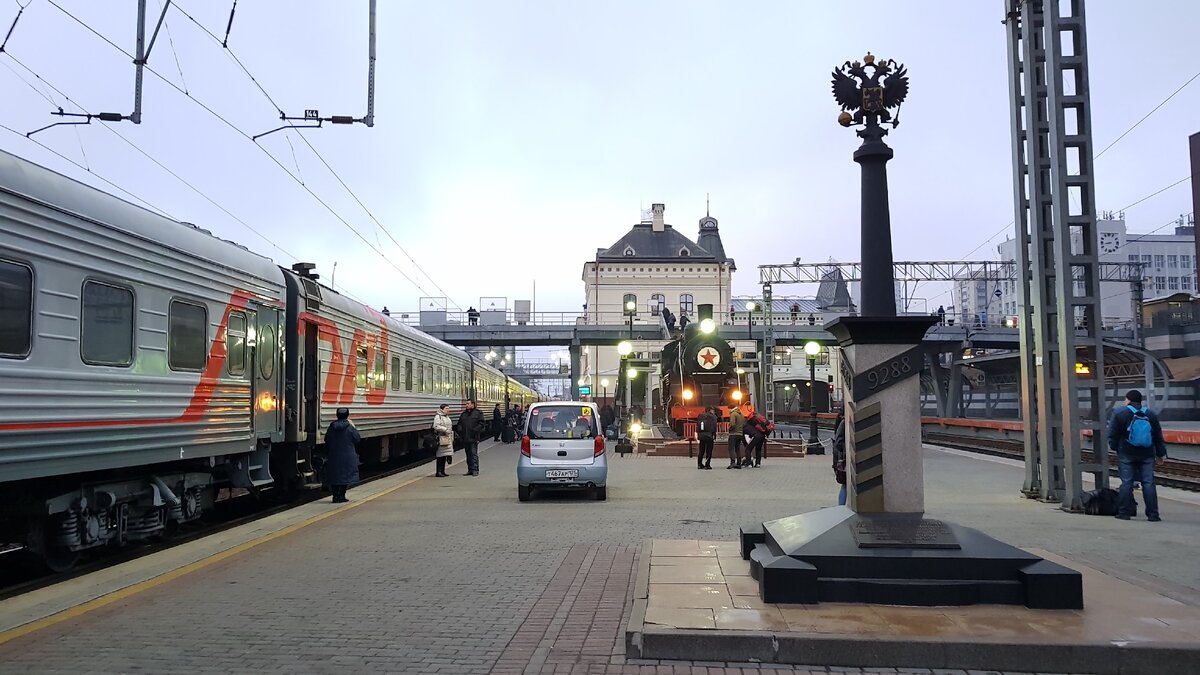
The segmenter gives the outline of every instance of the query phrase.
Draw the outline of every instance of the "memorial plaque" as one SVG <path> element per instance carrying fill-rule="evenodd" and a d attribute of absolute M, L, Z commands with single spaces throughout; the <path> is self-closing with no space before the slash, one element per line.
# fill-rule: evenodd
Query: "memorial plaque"
<path fill-rule="evenodd" d="M 885 517 L 881 518 L 861 518 L 852 524 L 853 537 L 859 548 L 900 548 L 923 549 L 960 549 L 961 547 L 952 531 L 945 523 L 937 520 L 921 518 L 902 518 Z"/>
<path fill-rule="evenodd" d="M 924 348 L 920 344 L 902 353 L 853 376 L 852 387 L 854 399 L 861 401 L 867 397 L 878 393 L 911 377 L 918 375 L 924 369 Z"/>

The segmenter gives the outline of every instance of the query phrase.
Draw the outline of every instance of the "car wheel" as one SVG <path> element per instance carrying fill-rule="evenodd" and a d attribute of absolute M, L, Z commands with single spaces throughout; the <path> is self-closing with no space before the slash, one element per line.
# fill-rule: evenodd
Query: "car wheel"
<path fill-rule="evenodd" d="M 528 502 L 531 498 L 532 488 L 529 486 L 518 486 L 518 497 L 519 501 L 524 502 Z"/>
<path fill-rule="evenodd" d="M 606 487 L 599 487 L 595 489 L 595 500 L 600 501 L 606 501 L 607 498 Z"/>

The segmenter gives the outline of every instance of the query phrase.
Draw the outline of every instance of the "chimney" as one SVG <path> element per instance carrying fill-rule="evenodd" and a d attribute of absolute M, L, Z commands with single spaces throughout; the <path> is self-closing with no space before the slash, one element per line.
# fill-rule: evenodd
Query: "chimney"
<path fill-rule="evenodd" d="M 656 204 L 653 204 L 652 209 L 653 216 L 652 223 L 652 231 L 657 232 L 661 232 L 665 231 L 664 219 L 665 205 L 660 203 Z"/>

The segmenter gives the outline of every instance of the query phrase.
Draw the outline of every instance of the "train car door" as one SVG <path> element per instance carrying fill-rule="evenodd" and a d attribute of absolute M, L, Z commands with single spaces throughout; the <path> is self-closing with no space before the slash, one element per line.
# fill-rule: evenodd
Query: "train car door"
<path fill-rule="evenodd" d="M 255 340 L 252 352 L 254 372 L 254 419 L 255 437 L 282 442 L 282 417 L 280 391 L 283 364 L 279 325 L 279 312 L 275 308 L 259 307 L 255 319 Z"/>
<path fill-rule="evenodd" d="M 319 327 L 315 322 L 304 321 L 301 367 L 301 386 L 300 399 L 302 407 L 300 437 L 311 442 L 315 443 L 319 429 L 319 358 L 318 353 Z"/>

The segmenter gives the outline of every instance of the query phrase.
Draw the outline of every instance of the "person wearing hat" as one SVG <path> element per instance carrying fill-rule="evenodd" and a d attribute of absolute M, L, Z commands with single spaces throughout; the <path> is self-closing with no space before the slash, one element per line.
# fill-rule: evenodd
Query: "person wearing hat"
<path fill-rule="evenodd" d="M 349 408 L 337 408 L 336 415 L 337 419 L 330 424 L 325 434 L 327 457 L 324 467 L 325 481 L 333 492 L 332 503 L 347 503 L 346 493 L 349 487 L 359 482 L 359 458 L 355 449 L 361 441 L 360 434 L 349 419 L 350 413 Z"/>
<path fill-rule="evenodd" d="M 1108 431 L 1109 449 L 1117 454 L 1119 475 L 1121 480 L 1116 518 L 1128 521 L 1134 513 L 1133 488 L 1135 482 L 1141 483 L 1147 519 L 1152 522 L 1160 521 L 1156 488 L 1154 481 L 1154 468 L 1163 464 L 1167 454 L 1160 422 L 1156 414 L 1142 404 L 1142 393 L 1137 390 L 1131 390 L 1125 395 L 1124 407 L 1115 410 L 1110 419 Z"/>

